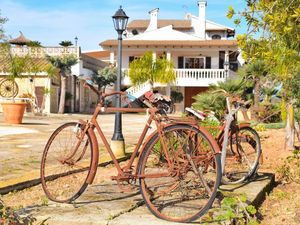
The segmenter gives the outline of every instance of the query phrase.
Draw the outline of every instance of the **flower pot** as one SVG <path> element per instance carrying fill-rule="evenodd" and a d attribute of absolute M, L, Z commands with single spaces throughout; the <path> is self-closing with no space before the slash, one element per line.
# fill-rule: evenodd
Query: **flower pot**
<path fill-rule="evenodd" d="M 1 103 L 3 111 L 4 117 L 4 121 L 5 123 L 14 124 L 21 124 L 24 112 L 27 105 L 27 103 L 23 102 L 4 102 L 6 103 Z"/>

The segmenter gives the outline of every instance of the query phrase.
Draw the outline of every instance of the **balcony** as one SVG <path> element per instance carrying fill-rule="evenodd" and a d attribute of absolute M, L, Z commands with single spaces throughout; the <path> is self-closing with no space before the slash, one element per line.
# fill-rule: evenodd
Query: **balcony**
<path fill-rule="evenodd" d="M 176 76 L 176 80 L 175 84 L 176 86 L 193 87 L 208 87 L 210 83 L 211 84 L 215 84 L 219 81 L 223 81 L 228 77 L 228 73 L 223 69 L 175 69 Z M 125 76 L 123 82 L 124 85 L 131 85 L 130 80 L 128 76 Z M 123 70 L 126 71 L 127 69 Z"/>

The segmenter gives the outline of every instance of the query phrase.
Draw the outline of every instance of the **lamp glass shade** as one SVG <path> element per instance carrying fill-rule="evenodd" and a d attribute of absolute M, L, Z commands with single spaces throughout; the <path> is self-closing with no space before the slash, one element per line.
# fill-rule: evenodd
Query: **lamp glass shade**
<path fill-rule="evenodd" d="M 112 16 L 114 24 L 115 30 L 119 32 L 121 32 L 125 31 L 125 30 L 127 26 L 128 18 L 129 18 L 123 10 L 121 6 L 120 7 L 116 12 L 114 16 Z"/>

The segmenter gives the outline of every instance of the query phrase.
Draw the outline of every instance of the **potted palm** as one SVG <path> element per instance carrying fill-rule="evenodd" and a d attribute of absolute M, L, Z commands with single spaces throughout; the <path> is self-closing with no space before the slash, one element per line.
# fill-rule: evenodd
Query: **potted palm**
<path fill-rule="evenodd" d="M 184 98 L 182 93 L 178 91 L 171 91 L 171 99 L 174 103 L 175 108 L 175 112 L 179 112 L 180 110 L 180 105 Z"/>
<path fill-rule="evenodd" d="M 14 124 L 18 124 L 22 123 L 22 121 L 25 109 L 27 105 L 27 103 L 25 102 L 19 101 L 15 99 L 16 94 L 13 94 L 12 98 L 6 101 L 1 103 L 3 111 L 4 117 L 4 121 L 5 123 Z M 16 79 L 21 77 L 22 73 L 26 72 L 28 56 L 22 57 L 14 55 L 13 56 L 10 52 L 8 53 L 9 61 L 8 70 L 9 74 L 7 79 L 13 83 L 16 83 Z M 12 85 L 12 93 L 17 93 L 14 89 L 16 85 Z"/>

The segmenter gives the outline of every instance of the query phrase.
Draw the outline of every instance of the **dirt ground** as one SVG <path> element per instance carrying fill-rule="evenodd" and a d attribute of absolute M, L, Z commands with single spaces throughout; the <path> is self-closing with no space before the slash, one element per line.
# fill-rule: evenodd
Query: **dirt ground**
<path fill-rule="evenodd" d="M 278 225 L 285 224 L 292 225 L 300 224 L 300 185 L 295 182 L 282 182 L 280 179 L 280 169 L 284 164 L 286 158 L 292 154 L 292 152 L 284 149 L 284 145 L 285 129 L 280 129 L 276 130 L 268 130 L 259 132 L 261 137 L 263 154 L 262 163 L 260 167 L 260 171 L 276 173 L 276 186 L 270 194 L 266 198 L 266 199 L 260 207 L 258 211 L 258 217 L 261 224 L 268 225 Z M 18 192 L 11 193 L 1 197 L 5 204 L 5 205 L 15 207 L 13 208 L 18 208 L 31 205 L 41 205 L 49 203 L 44 194 L 40 185 L 35 187 Z M 116 174 L 115 168 L 110 165 L 99 170 L 95 183 L 100 183 L 111 176 Z"/>

